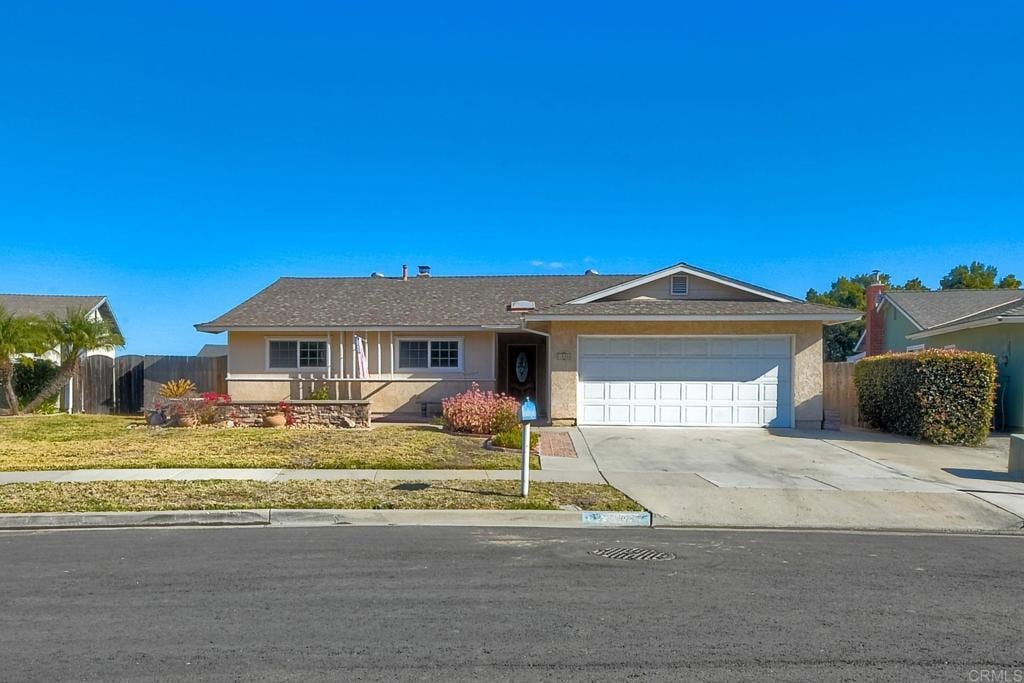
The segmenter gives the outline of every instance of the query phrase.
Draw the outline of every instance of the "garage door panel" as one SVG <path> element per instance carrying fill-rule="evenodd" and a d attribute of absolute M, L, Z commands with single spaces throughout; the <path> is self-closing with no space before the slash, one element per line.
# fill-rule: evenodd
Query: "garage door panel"
<path fill-rule="evenodd" d="M 707 401 L 709 392 L 708 384 L 704 383 L 687 383 L 685 386 L 685 398 L 689 401 Z"/>
<path fill-rule="evenodd" d="M 607 392 L 609 400 L 617 401 L 618 400 L 628 400 L 631 398 L 630 385 L 629 383 L 623 383 L 616 382 L 607 384 Z"/>
<path fill-rule="evenodd" d="M 631 422 L 632 413 L 630 404 L 607 405 L 607 422 L 614 424 L 627 424 Z"/>
<path fill-rule="evenodd" d="M 634 406 L 633 419 L 634 423 L 641 424 L 656 424 L 657 407 L 653 404 L 640 404 Z"/>
<path fill-rule="evenodd" d="M 728 426 L 734 424 L 733 415 L 733 406 L 717 406 L 713 405 L 710 409 L 711 417 L 711 424 Z"/>
<path fill-rule="evenodd" d="M 733 384 L 726 384 L 716 383 L 711 385 L 711 399 L 714 401 L 732 401 L 734 398 L 734 388 Z"/>
<path fill-rule="evenodd" d="M 606 422 L 606 413 L 604 405 L 584 404 L 582 411 L 582 419 L 589 424 L 602 424 Z"/>
<path fill-rule="evenodd" d="M 679 405 L 661 405 L 658 409 L 658 422 L 661 424 L 682 424 L 683 420 L 683 406 Z"/>
<path fill-rule="evenodd" d="M 663 382 L 659 384 L 659 398 L 664 401 L 677 401 L 683 398 L 683 386 L 681 383 L 671 382 Z"/>
<path fill-rule="evenodd" d="M 742 426 L 761 426 L 760 410 L 757 406 L 735 406 L 735 424 Z"/>
<path fill-rule="evenodd" d="M 657 424 L 735 426 L 788 426 L 792 412 L 791 365 L 791 344 L 788 338 L 762 337 L 608 337 L 580 338 L 580 421 L 584 424 Z"/>
<path fill-rule="evenodd" d="M 632 398 L 636 400 L 654 400 L 657 395 L 657 383 L 651 382 L 645 382 L 641 383 L 635 383 L 633 386 L 633 394 Z"/>
<path fill-rule="evenodd" d="M 684 411 L 685 419 L 685 423 L 691 425 L 706 425 L 709 423 L 708 406 L 685 406 Z"/>
<path fill-rule="evenodd" d="M 741 401 L 758 401 L 760 398 L 760 384 L 746 382 L 737 385 L 737 399 Z"/>

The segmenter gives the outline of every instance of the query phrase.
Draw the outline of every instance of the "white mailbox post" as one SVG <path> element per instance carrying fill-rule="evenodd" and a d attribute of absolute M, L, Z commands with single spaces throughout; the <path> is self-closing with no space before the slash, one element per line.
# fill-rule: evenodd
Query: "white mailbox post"
<path fill-rule="evenodd" d="M 531 422 L 537 420 L 537 410 L 536 405 L 527 397 L 520 407 L 520 420 L 522 424 L 522 451 L 521 474 L 521 496 L 527 497 L 529 493 L 530 449 L 530 432 Z"/>

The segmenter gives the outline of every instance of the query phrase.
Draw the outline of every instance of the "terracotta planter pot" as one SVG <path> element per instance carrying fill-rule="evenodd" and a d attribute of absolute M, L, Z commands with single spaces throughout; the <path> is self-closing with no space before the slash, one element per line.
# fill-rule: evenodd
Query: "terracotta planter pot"
<path fill-rule="evenodd" d="M 287 426 L 287 416 L 282 412 L 275 413 L 264 415 L 263 420 L 264 427 L 275 428 Z"/>

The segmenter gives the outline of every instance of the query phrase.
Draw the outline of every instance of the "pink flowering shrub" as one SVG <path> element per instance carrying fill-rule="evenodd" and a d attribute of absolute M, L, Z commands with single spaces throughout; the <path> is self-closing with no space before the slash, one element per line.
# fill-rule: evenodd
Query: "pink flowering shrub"
<path fill-rule="evenodd" d="M 442 417 L 445 427 L 453 431 L 475 434 L 492 434 L 518 428 L 518 420 L 519 402 L 513 397 L 503 394 L 483 390 L 474 382 L 469 390 L 442 400 Z"/>

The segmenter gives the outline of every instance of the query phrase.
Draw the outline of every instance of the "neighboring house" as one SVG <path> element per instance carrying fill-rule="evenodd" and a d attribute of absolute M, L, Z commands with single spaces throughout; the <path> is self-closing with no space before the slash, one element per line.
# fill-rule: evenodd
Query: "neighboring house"
<path fill-rule="evenodd" d="M 1024 290 L 997 289 L 991 290 L 944 290 L 931 292 L 885 291 L 884 285 L 870 285 L 867 294 L 868 311 L 865 332 L 858 350 L 869 356 L 881 353 L 914 351 L 926 348 L 954 348 L 985 352 L 996 356 L 999 386 L 997 409 L 997 426 L 1018 429 L 1024 428 Z"/>
<path fill-rule="evenodd" d="M 228 332 L 228 386 L 236 400 L 277 400 L 298 397 L 299 377 L 328 377 L 332 397 L 369 399 L 374 414 L 419 415 L 425 406 L 477 384 L 483 388 L 536 399 L 542 415 L 557 424 L 820 427 L 822 418 L 822 325 L 860 318 L 860 312 L 813 304 L 683 263 L 646 275 L 512 276 L 433 277 L 424 265 L 419 276 L 346 278 L 283 278 L 215 320 L 195 326 L 202 332 Z"/>
<path fill-rule="evenodd" d="M 120 334 L 120 329 L 106 296 L 52 295 L 20 294 L 0 294 L 0 307 L 15 315 L 30 315 L 43 318 L 50 314 L 62 317 L 70 310 L 84 309 L 94 318 L 108 320 Z M 61 360 L 60 350 L 55 348 L 45 353 L 41 357 L 59 364 Z M 111 347 L 89 351 L 86 356 L 102 355 L 114 358 L 115 350 Z M 69 407 L 69 399 L 71 387 L 67 387 L 60 401 L 62 406 Z M 4 399 L 0 395 L 0 403 Z"/>
<path fill-rule="evenodd" d="M 197 355 L 197 357 L 205 358 L 224 357 L 228 355 L 228 346 L 225 344 L 205 344 L 200 350 Z"/>

